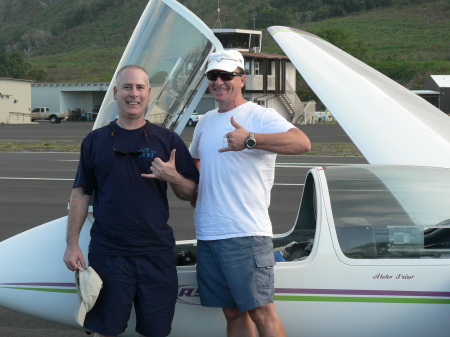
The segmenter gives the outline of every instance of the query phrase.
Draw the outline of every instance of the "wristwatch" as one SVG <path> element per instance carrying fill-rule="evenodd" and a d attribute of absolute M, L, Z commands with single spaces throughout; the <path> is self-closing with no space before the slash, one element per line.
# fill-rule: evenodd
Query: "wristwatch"
<path fill-rule="evenodd" d="M 254 132 L 250 132 L 248 137 L 245 142 L 248 149 L 253 149 L 256 145 L 256 140 L 254 134 Z"/>

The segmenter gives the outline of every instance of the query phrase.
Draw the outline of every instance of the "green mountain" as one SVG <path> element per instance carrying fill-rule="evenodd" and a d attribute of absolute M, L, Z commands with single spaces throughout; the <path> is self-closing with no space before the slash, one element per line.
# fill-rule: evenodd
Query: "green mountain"
<path fill-rule="evenodd" d="M 211 28 L 220 24 L 222 28 L 254 28 L 263 30 L 263 52 L 283 53 L 264 28 L 273 25 L 289 26 L 315 33 L 374 67 L 393 79 L 410 88 L 420 87 L 429 74 L 450 74 L 449 42 L 450 38 L 450 0 L 250 0 L 246 1 L 236 0 L 181 0 L 183 4 L 198 16 Z M 13 58 L 10 53 L 19 51 L 24 53 L 23 68 L 27 78 L 59 82 L 110 81 L 127 43 L 148 1 L 138 0 L 1 0 L 0 5 L 0 51 L 6 60 Z M 4 68 L 7 62 L 3 62 L 0 53 L 0 76 L 5 76 Z"/>

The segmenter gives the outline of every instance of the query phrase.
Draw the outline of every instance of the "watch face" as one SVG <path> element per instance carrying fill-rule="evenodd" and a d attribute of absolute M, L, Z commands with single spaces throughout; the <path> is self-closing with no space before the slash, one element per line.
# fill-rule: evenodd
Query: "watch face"
<path fill-rule="evenodd" d="M 248 148 L 252 148 L 256 145 L 256 141 L 252 139 L 247 139 L 246 142 L 246 144 Z"/>

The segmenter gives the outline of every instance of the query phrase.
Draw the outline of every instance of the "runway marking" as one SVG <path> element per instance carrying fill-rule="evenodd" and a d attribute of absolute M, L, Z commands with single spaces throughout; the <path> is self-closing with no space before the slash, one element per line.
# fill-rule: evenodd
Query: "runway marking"
<path fill-rule="evenodd" d="M 335 163 L 276 163 L 276 166 L 285 167 L 289 167 L 289 165 L 293 165 L 296 167 L 306 167 L 304 168 L 310 167 L 314 167 L 333 166 L 345 166 L 362 165 L 360 164 L 353 164 Z"/>
<path fill-rule="evenodd" d="M 2 151 L 2 154 L 73 154 L 78 155 L 81 153 L 77 152 L 40 152 L 30 151 L 32 152 L 25 151 L 21 152 L 23 151 L 18 152 L 16 151 Z"/>
<path fill-rule="evenodd" d="M 351 164 L 331 163 L 276 163 L 276 166 L 283 167 L 292 167 L 309 168 L 313 167 L 330 166 L 343 166 L 356 165 L 360 165 L 358 164 Z M 79 159 L 67 160 L 60 159 L 55 161 L 70 162 L 79 162 Z"/>
<path fill-rule="evenodd" d="M 278 186 L 304 186 L 304 184 L 300 184 L 284 183 L 274 183 L 274 187 L 275 185 Z"/>
<path fill-rule="evenodd" d="M 307 166 L 300 164 L 296 164 L 291 163 L 287 164 L 276 164 L 275 167 L 288 168 L 311 168 L 315 166 Z"/>
<path fill-rule="evenodd" d="M 13 177 L 0 177 L 0 180 L 34 180 L 51 181 L 72 181 L 75 179 L 71 178 L 73 179 L 54 178 L 31 178 Z"/>
<path fill-rule="evenodd" d="M 75 179 L 71 179 L 53 178 L 32 178 L 12 177 L 0 177 L 0 180 L 32 180 L 51 181 L 72 181 Z M 280 186 L 304 186 L 304 184 L 300 184 L 280 183 L 274 183 L 274 187 L 275 185 Z"/>

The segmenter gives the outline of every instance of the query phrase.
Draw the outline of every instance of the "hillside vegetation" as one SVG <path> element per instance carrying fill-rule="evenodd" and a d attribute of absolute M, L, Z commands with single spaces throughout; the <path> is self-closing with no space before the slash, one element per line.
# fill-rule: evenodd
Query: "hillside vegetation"
<path fill-rule="evenodd" d="M 221 0 L 220 5 L 220 23 L 222 28 L 254 28 L 263 30 L 263 52 L 283 53 L 264 28 L 273 25 L 290 26 L 315 33 L 364 61 L 410 89 L 420 87 L 430 74 L 450 74 L 450 0 L 248 0 Z M 141 0 L 4 0 L 0 2 L 0 52 L 5 54 L 19 51 L 24 53 L 27 66 L 25 73 L 28 78 L 45 81 L 64 82 L 106 81 L 110 80 L 136 24 L 148 1 Z M 204 21 L 211 28 L 218 25 L 218 2 L 214 0 L 185 0 L 181 2 Z M 2 71 L 0 63 L 0 76 L 6 76 Z"/>

